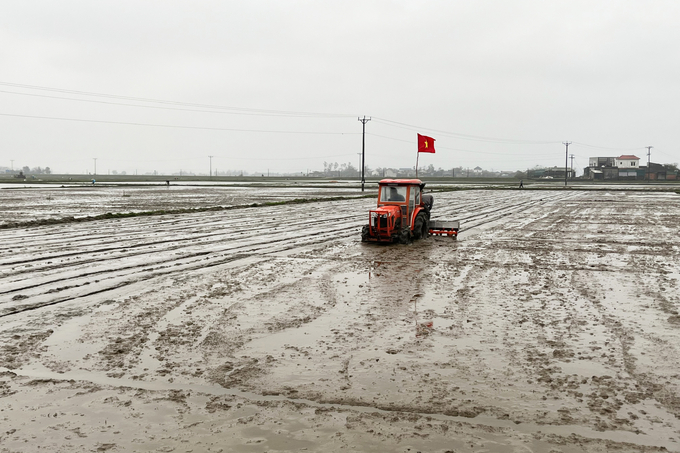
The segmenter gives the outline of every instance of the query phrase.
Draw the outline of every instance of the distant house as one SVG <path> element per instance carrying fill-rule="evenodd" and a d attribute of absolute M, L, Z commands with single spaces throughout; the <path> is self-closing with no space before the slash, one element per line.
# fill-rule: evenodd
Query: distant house
<path fill-rule="evenodd" d="M 639 158 L 633 155 L 623 155 L 615 158 L 615 166 L 619 168 L 629 169 L 634 168 L 639 168 Z"/>
<path fill-rule="evenodd" d="M 674 179 L 675 174 L 672 172 L 670 172 L 672 176 L 669 179 L 668 175 L 668 171 L 663 165 L 655 163 L 650 163 L 648 168 L 645 174 L 645 179 L 655 180 L 659 180 Z"/>
<path fill-rule="evenodd" d="M 589 168 L 616 167 L 616 157 L 589 157 Z"/>
<path fill-rule="evenodd" d="M 649 168 L 646 166 L 640 166 L 640 158 L 634 155 L 622 155 L 618 157 L 589 157 L 589 167 L 584 168 L 584 178 L 595 180 L 639 180 L 650 179 L 659 180 L 666 179 L 666 170 L 662 165 L 658 164 L 650 163 Z"/>

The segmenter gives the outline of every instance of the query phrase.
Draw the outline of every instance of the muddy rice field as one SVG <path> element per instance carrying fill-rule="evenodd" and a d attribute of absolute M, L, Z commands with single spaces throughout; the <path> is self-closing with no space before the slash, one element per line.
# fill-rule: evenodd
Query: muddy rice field
<path fill-rule="evenodd" d="M 80 218 L 111 213 L 135 213 L 149 211 L 210 208 L 217 206 L 223 207 L 282 202 L 298 199 L 319 198 L 329 198 L 356 195 L 356 190 L 348 187 L 344 184 L 335 184 L 336 188 L 325 188 L 305 187 L 295 182 L 286 187 L 246 186 L 208 186 L 194 185 L 172 181 L 170 187 L 160 183 L 144 185 L 132 185 L 97 183 L 97 185 L 77 184 L 56 186 L 33 184 L 0 184 L 0 227 L 19 222 L 39 222 L 47 219 Z"/>
<path fill-rule="evenodd" d="M 468 190 L 435 194 L 433 217 L 461 220 L 459 239 L 433 237 L 407 245 L 382 246 L 360 243 L 360 231 L 374 200 L 361 198 L 288 205 L 247 207 L 220 211 L 126 218 L 0 229 L 0 452 L 244 452 L 308 451 L 437 452 L 680 452 L 680 194 L 631 191 L 525 190 Z M 98 188 L 2 190 L 1 222 L 12 223 L 29 211 L 31 218 L 117 212 L 115 205 L 96 204 Z M 225 194 L 214 188 L 199 188 L 184 198 L 159 194 L 170 208 L 216 205 L 253 203 L 253 191 Z M 137 210 L 158 210 L 154 196 L 142 189 L 132 197 Z M 258 199 L 299 198 L 282 188 Z M 51 201 L 63 195 L 69 199 L 58 210 Z"/>

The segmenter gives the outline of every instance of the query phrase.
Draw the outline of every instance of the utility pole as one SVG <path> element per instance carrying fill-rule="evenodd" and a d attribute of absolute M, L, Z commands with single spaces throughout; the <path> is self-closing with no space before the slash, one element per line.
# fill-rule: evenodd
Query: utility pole
<path fill-rule="evenodd" d="M 571 167 L 570 165 L 571 170 L 572 180 L 574 177 L 574 173 L 573 166 L 574 156 L 572 153 L 570 156 L 571 163 Z"/>
<path fill-rule="evenodd" d="M 210 170 L 209 177 L 212 178 L 212 158 L 215 156 L 210 155 L 208 156 L 210 160 Z"/>
<path fill-rule="evenodd" d="M 14 160 L 11 160 L 11 169 L 13 172 L 13 164 Z"/>
<path fill-rule="evenodd" d="M 653 146 L 647 146 L 648 151 L 647 155 L 648 159 L 647 172 L 647 181 L 649 184 L 650 178 L 650 172 L 651 148 L 653 148 Z"/>
<path fill-rule="evenodd" d="M 97 158 L 93 158 L 94 162 L 94 175 L 98 174 L 95 172 L 97 171 L 96 168 L 96 164 Z"/>
<path fill-rule="evenodd" d="M 365 124 L 372 119 L 370 117 L 366 119 L 365 115 L 363 118 L 357 118 L 362 124 L 362 147 L 361 170 L 361 189 L 364 193 L 365 177 L 364 171 L 365 167 Z"/>
<path fill-rule="evenodd" d="M 567 186 L 568 166 L 568 147 L 571 142 L 563 142 L 563 145 L 564 143 L 566 147 L 565 156 L 565 187 Z"/>

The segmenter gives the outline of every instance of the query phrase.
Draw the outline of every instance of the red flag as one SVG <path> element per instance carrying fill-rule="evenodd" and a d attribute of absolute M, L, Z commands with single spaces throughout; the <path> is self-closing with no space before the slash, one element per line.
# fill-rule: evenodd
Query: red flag
<path fill-rule="evenodd" d="M 418 134 L 418 152 L 435 153 L 434 142 L 436 140 L 430 137 Z"/>

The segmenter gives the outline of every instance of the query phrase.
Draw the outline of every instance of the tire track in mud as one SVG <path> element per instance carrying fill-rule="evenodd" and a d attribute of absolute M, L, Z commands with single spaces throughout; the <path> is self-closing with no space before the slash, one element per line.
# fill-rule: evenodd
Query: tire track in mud
<path fill-rule="evenodd" d="M 112 285 L 94 291 L 44 302 L 32 302 L 23 306 L 6 309 L 4 313 L 0 313 L 0 317 L 21 313 L 21 312 L 82 298 L 115 290 L 133 283 L 150 280 L 160 277 L 166 277 L 179 272 L 192 272 L 222 265 L 256 255 L 279 253 L 294 250 L 301 246 L 307 246 L 324 243 L 331 238 L 344 238 L 354 236 L 354 232 L 347 233 L 346 229 L 330 230 L 324 234 L 318 235 L 312 239 L 308 236 L 299 236 L 294 239 L 305 239 L 302 243 L 291 244 L 286 240 L 271 241 L 257 246 L 236 246 L 227 251 L 203 252 L 194 254 L 188 263 L 184 256 L 181 260 L 174 259 L 156 262 L 151 265 L 147 263 L 117 269 L 114 276 L 111 271 L 107 270 L 82 274 L 70 279 L 73 284 L 51 289 L 37 296 L 46 295 L 54 292 L 76 288 L 80 288 L 90 282 L 78 283 L 79 280 L 97 276 L 102 276 L 95 282 L 112 281 Z M 64 285 L 65 280 L 62 278 L 41 284 L 15 289 L 10 292 L 24 291 L 27 289 L 40 288 L 47 285 L 54 284 Z"/>
<path fill-rule="evenodd" d="M 463 213 L 456 218 L 461 221 L 461 231 L 469 231 L 494 222 L 504 219 L 513 214 L 517 214 L 534 207 L 579 196 L 579 193 L 567 193 L 547 194 L 541 198 L 520 201 L 512 200 L 500 208 L 489 207 L 480 203 L 475 203 L 468 205 L 461 206 L 456 211 L 450 208 L 442 211 L 441 216 L 438 212 L 433 218 L 444 217 L 450 214 Z"/>
<path fill-rule="evenodd" d="M 129 248 L 149 247 L 153 248 L 156 245 L 188 240 L 195 241 L 213 237 L 224 237 L 224 231 L 229 231 L 235 235 L 244 233 L 253 229 L 242 226 L 243 222 L 238 220 L 227 219 L 227 222 L 218 223 L 218 219 L 212 222 L 203 222 L 198 225 L 193 225 L 191 218 L 184 222 L 173 221 L 171 225 L 166 225 L 161 228 L 157 226 L 153 231 L 140 233 L 138 229 L 147 227 L 147 222 L 136 222 L 132 220 L 131 240 L 144 241 L 137 244 L 121 245 L 122 238 L 115 236 L 101 234 L 97 236 L 90 235 L 84 238 L 80 235 L 76 235 L 62 239 L 50 241 L 51 232 L 46 232 L 47 238 L 43 235 L 34 235 L 34 241 L 41 244 L 39 248 L 47 247 L 51 243 L 58 245 L 69 240 L 79 240 L 79 250 L 45 256 L 34 256 L 38 253 L 34 250 L 30 258 L 25 258 L 21 260 L 7 260 L 0 258 L 0 265 L 13 265 L 39 261 L 49 258 L 53 259 L 83 254 L 82 250 L 90 243 L 97 244 L 99 248 L 89 249 L 86 253 L 97 253 Z M 271 220 L 260 224 L 258 228 L 275 231 L 280 223 Z M 203 229 L 210 228 L 212 224 L 222 231 L 211 233 L 204 232 L 198 235 L 194 230 L 197 226 Z M 146 236 L 164 236 L 163 240 L 147 240 Z M 325 223 L 337 220 L 337 218 L 324 219 Z M 191 233 L 191 237 L 181 236 L 187 233 Z M 293 222 L 288 227 L 299 226 Z M 115 230 L 115 226 L 111 226 L 109 230 Z M 24 246 L 37 246 L 30 243 Z M 180 228 L 173 228 L 174 224 Z M 73 250 L 73 246 L 66 249 Z M 27 239 L 22 237 L 23 242 Z M 102 245 L 111 244 L 107 247 Z M 67 241 L 66 245 L 71 246 Z"/>
<path fill-rule="evenodd" d="M 638 323 L 641 314 L 638 299 L 662 300 L 663 314 L 655 322 L 673 326 L 678 312 L 668 298 L 665 286 L 677 286 L 676 282 L 663 276 L 677 251 L 662 247 L 673 237 L 665 231 L 660 237 L 649 236 L 644 214 L 637 213 L 634 221 L 624 209 L 611 208 L 616 217 L 603 205 L 588 223 L 579 218 L 588 210 L 579 202 L 575 208 L 568 203 L 558 207 L 547 219 L 536 215 L 514 238 L 511 225 L 501 234 L 493 235 L 495 257 L 474 256 L 471 266 L 478 269 L 466 288 L 476 288 L 476 299 L 498 300 L 494 306 L 503 312 L 501 327 L 494 323 L 493 329 L 502 331 L 503 350 L 507 355 L 510 371 L 523 377 L 519 380 L 537 387 L 548 397 L 548 402 L 537 401 L 536 406 L 544 405 L 547 415 L 551 399 L 559 400 L 564 405 L 544 419 L 548 423 L 569 423 L 574 421 L 592 425 L 599 430 L 620 430 L 645 432 L 656 424 L 672 427 L 680 406 L 676 385 L 667 379 L 675 370 L 664 370 L 656 376 L 656 368 L 647 372 L 636 370 L 636 364 L 645 354 L 653 355 L 651 347 L 633 352 L 633 345 L 643 337 L 653 335 L 660 327 L 644 329 Z M 623 297 L 622 304 L 608 302 L 616 291 L 628 287 L 636 288 L 636 298 Z M 600 247 L 602 235 L 617 230 L 626 231 L 626 237 L 607 241 L 605 248 Z M 678 356 L 674 346 L 667 352 L 669 363 L 673 364 Z M 659 274 L 663 283 L 654 291 L 645 281 L 659 282 Z M 485 333 L 484 341 L 499 341 L 499 336 Z M 483 245 L 461 243 L 460 253 L 470 245 L 476 250 Z M 525 338 L 517 338 L 518 325 L 525 333 Z M 592 288 L 598 286 L 601 279 L 602 287 L 593 295 Z M 481 288 L 485 286 L 496 289 L 492 294 Z M 666 341 L 672 341 L 673 334 L 666 332 Z M 652 344 L 658 345 L 662 341 L 657 338 Z M 658 208 L 649 207 L 649 215 Z M 651 410 L 644 404 L 658 406 Z M 520 297 L 507 297 L 514 292 Z"/>
<path fill-rule="evenodd" d="M 100 253 L 106 254 L 115 251 L 125 252 L 139 248 L 154 248 L 160 244 L 168 244 L 162 252 L 171 252 L 175 250 L 189 250 L 193 244 L 184 244 L 185 241 L 195 242 L 201 239 L 210 238 L 210 240 L 200 242 L 200 247 L 215 247 L 207 251 L 203 250 L 189 253 L 182 258 L 207 255 L 216 252 L 223 252 L 240 251 L 244 248 L 250 246 L 253 251 L 257 251 L 256 247 L 279 243 L 286 239 L 270 239 L 252 242 L 253 236 L 235 238 L 236 244 L 228 246 L 220 245 L 226 240 L 234 240 L 220 232 L 203 235 L 197 235 L 184 239 L 171 239 L 160 241 L 152 241 L 140 244 L 105 247 L 87 251 L 88 254 L 93 255 Z M 22 264 L 49 259 L 54 260 L 74 256 L 80 256 L 84 253 L 80 251 L 38 258 L 26 261 L 17 261 L 9 264 Z M 101 258 L 94 258 L 82 259 L 76 263 L 65 265 L 71 266 L 94 263 L 98 263 Z M 329 228 L 319 235 L 321 236 L 330 234 L 345 230 L 344 226 L 339 228 Z M 118 254 L 118 258 L 128 258 L 146 254 L 145 249 L 140 252 L 128 253 L 123 256 Z M 43 271 L 49 271 L 57 269 L 63 269 L 64 265 L 52 265 L 43 266 Z M 29 274 L 35 273 L 31 268 L 17 271 L 14 275 Z M 88 276 L 97 275 L 103 271 L 84 274 Z M 0 291 L 0 294 L 9 293 L 15 290 Z M 300 239 L 304 235 L 296 235 L 293 239 Z M 137 268 L 144 265 L 130 266 L 128 268 Z M 248 241 L 248 245 L 243 245 L 243 241 Z"/>
<path fill-rule="evenodd" d="M 250 256 L 287 252 L 312 245 L 356 238 L 373 201 L 363 199 L 338 202 L 325 202 L 294 206 L 263 207 L 213 213 L 174 215 L 169 219 L 134 218 L 98 221 L 88 225 L 74 224 L 65 232 L 65 226 L 32 228 L 27 236 L 24 231 L 2 232 L 3 242 L 11 245 L 0 256 L 0 297 L 1 317 L 114 291 L 130 284 L 221 265 Z M 463 231 L 468 232 L 533 207 L 574 195 L 561 193 L 534 195 L 519 201 L 517 193 L 498 198 L 486 206 L 480 201 L 456 203 L 456 193 L 440 193 L 438 203 L 453 205 L 436 212 L 438 218 L 457 211 L 463 221 Z M 83 289 L 91 284 L 96 285 L 89 292 Z"/>
<path fill-rule="evenodd" d="M 32 302 L 0 311 L 0 318 L 6 316 L 91 296 L 116 290 L 131 284 L 168 276 L 181 272 L 192 272 L 219 266 L 254 256 L 267 255 L 295 250 L 300 247 L 326 243 L 331 238 L 347 238 L 355 235 L 355 232 L 347 233 L 345 229 L 340 230 L 329 230 L 326 234 L 317 236 L 311 241 L 305 235 L 298 238 L 307 239 L 303 244 L 289 244 L 283 240 L 275 242 L 283 242 L 279 247 L 272 243 L 260 244 L 259 248 L 251 248 L 231 254 L 226 252 L 219 254 L 215 252 L 203 252 L 192 255 L 192 257 L 205 257 L 201 259 L 194 259 L 188 262 L 184 260 L 170 260 L 153 263 L 153 268 L 147 263 L 117 269 L 117 274 L 111 276 L 111 271 L 106 270 L 78 275 L 73 284 L 51 289 L 36 296 L 46 295 L 65 290 L 81 288 L 90 284 L 88 281 L 77 283 L 79 279 L 87 279 L 88 277 L 103 276 L 94 283 L 100 283 L 106 280 L 113 283 L 104 288 L 44 302 Z M 64 283 L 64 278 L 40 284 L 29 286 L 12 290 L 11 292 L 25 291 L 27 289 L 39 288 L 49 284 Z M 229 251 L 237 250 L 245 246 L 233 248 Z M 121 274 L 121 270 L 127 272 Z M 339 232 L 343 234 L 334 234 Z"/>
<path fill-rule="evenodd" d="M 473 418 L 436 412 L 409 410 L 403 407 L 394 407 L 377 405 L 351 404 L 334 401 L 318 401 L 300 397 L 277 395 L 264 395 L 244 390 L 204 385 L 189 385 L 178 383 L 147 382 L 140 380 L 98 376 L 91 373 L 54 373 L 42 371 L 19 371 L 18 376 L 33 378 L 32 385 L 67 382 L 76 383 L 86 382 L 102 389 L 121 389 L 152 392 L 174 392 L 177 396 L 193 394 L 212 397 L 212 403 L 228 398 L 238 398 L 244 404 L 255 404 L 263 412 L 270 410 L 272 403 L 292 404 L 296 412 L 312 410 L 316 413 L 348 413 L 347 420 L 359 421 L 362 415 L 384 417 L 391 424 L 398 423 L 404 415 L 408 420 L 421 422 L 416 429 L 420 431 L 426 426 L 430 427 L 437 422 L 451 423 L 458 427 L 475 428 L 480 431 L 473 431 L 475 440 L 487 439 L 484 434 L 492 433 L 496 435 L 488 444 L 501 448 L 508 445 L 516 452 L 519 445 L 528 451 L 545 451 L 531 449 L 520 441 L 511 437 L 513 432 L 533 437 L 535 446 L 543 440 L 547 446 L 594 445 L 594 451 L 632 451 L 636 447 L 642 452 L 658 452 L 673 451 L 674 443 L 669 440 L 661 440 L 646 434 L 639 435 L 623 432 L 602 432 L 578 425 L 551 426 L 538 423 L 525 423 L 518 425 L 509 420 L 480 416 Z M 246 416 L 238 419 L 238 423 L 247 424 Z M 563 451 L 558 448 L 550 448 L 554 452 Z M 485 448 L 480 451 L 496 451 Z M 448 446 L 453 441 L 448 439 Z"/>
<path fill-rule="evenodd" d="M 597 381 L 597 387 L 611 398 L 606 401 L 599 400 L 596 392 L 588 395 L 592 405 L 606 415 L 611 412 L 611 401 L 625 409 L 640 409 L 640 403 L 646 400 L 653 400 L 658 409 L 663 408 L 668 414 L 653 414 L 662 418 L 669 415 L 680 419 L 680 399 L 676 382 L 668 379 L 668 374 L 678 378 L 677 369 L 645 360 L 644 356 L 650 354 L 652 349 L 663 349 L 664 355 L 671 363 L 680 353 L 675 340 L 678 329 L 677 316 L 680 307 L 677 296 L 669 296 L 664 285 L 674 286 L 678 284 L 665 277 L 664 266 L 650 266 L 648 262 L 654 253 L 648 251 L 649 255 L 629 254 L 625 257 L 628 268 L 624 281 L 611 282 L 600 278 L 591 280 L 588 287 L 582 284 L 576 286 L 578 293 L 597 311 L 597 321 L 606 330 L 607 340 L 597 348 L 610 366 L 615 367 L 624 379 L 619 378 L 618 383 L 609 379 Z M 626 412 L 630 417 L 650 417 L 644 409 L 637 415 L 634 410 Z M 633 295 L 622 289 L 627 285 L 634 290 Z M 664 282 L 659 285 L 648 282 Z M 634 309 L 637 313 L 632 315 Z"/>
<path fill-rule="evenodd" d="M 124 243 L 116 247 L 97 247 L 102 228 L 95 228 L 99 236 L 89 240 L 93 248 L 83 247 L 76 250 L 70 242 L 74 234 L 66 239 L 67 244 L 56 243 L 53 251 L 43 252 L 43 256 L 26 260 L 5 260 L 5 264 L 42 263 L 38 272 L 32 264 L 30 268 L 11 272 L 3 271 L 3 294 L 13 294 L 30 289 L 42 289 L 43 296 L 51 293 L 80 287 L 98 276 L 101 280 L 95 282 L 101 284 L 104 280 L 113 281 L 109 288 L 113 290 L 132 282 L 217 266 L 255 254 L 259 255 L 285 252 L 304 246 L 323 243 L 331 239 L 342 239 L 355 235 L 352 229 L 364 215 L 344 216 L 340 218 L 332 212 L 325 212 L 312 230 L 299 211 L 308 212 L 308 208 L 288 209 L 277 208 L 265 208 L 265 223 L 255 216 L 225 216 L 216 215 L 208 216 L 181 216 L 168 222 L 172 227 L 163 227 L 160 232 L 176 235 L 170 240 L 157 240 L 159 228 L 147 233 L 143 231 L 151 222 L 120 221 L 126 228 L 119 234 L 131 238 L 136 244 Z M 28 306 L 28 302 L 5 311 L 5 315 L 19 312 L 103 292 L 98 290 L 79 295 L 44 301 Z M 244 219 L 254 222 L 260 220 L 257 228 L 243 228 Z M 63 256 L 76 258 L 65 264 L 53 264 L 56 260 Z M 283 223 L 277 219 L 294 212 L 291 220 Z M 28 249 L 43 238 L 39 235 L 35 235 L 34 242 L 25 245 Z M 334 203 L 338 210 L 348 210 L 341 205 L 347 203 Z M 116 242 L 116 237 L 106 238 L 110 245 Z M 109 229 L 117 228 L 108 222 L 102 222 Z M 44 281 L 35 282 L 37 272 Z M 139 261 L 127 265 L 120 265 L 126 261 Z M 123 255 L 111 256 L 119 249 Z M 133 235 L 138 228 L 142 230 L 142 234 Z M 19 294 L 18 301 L 25 299 L 25 295 Z M 129 277 L 128 282 L 119 282 L 124 277 Z M 250 210 L 257 215 L 263 210 Z M 216 228 L 217 232 L 205 232 Z M 84 242 L 89 242 L 86 235 Z"/>
<path fill-rule="evenodd" d="M 45 253 L 41 256 L 35 257 L 47 237 L 53 234 L 53 230 L 47 230 L 45 234 L 34 239 L 34 243 L 25 244 L 25 248 L 32 247 L 31 258 L 16 260 L 0 258 L 0 264 L 8 265 L 84 254 L 147 247 L 152 249 L 157 245 L 178 242 L 178 248 L 185 247 L 188 242 L 197 242 L 209 238 L 215 238 L 211 243 L 238 238 L 246 232 L 250 232 L 246 237 L 266 234 L 272 239 L 272 234 L 281 234 L 281 222 L 272 220 L 266 221 L 253 217 L 231 219 L 227 217 L 214 215 L 202 221 L 195 215 L 175 218 L 170 225 L 162 225 L 151 231 L 145 231 L 149 224 L 131 219 L 113 224 L 106 221 L 98 223 L 108 228 L 95 231 L 108 231 L 110 234 L 91 235 L 82 237 L 82 233 L 76 233 L 71 237 L 55 243 L 56 250 Z M 244 221 L 260 222 L 255 228 L 243 226 Z M 284 225 L 288 231 L 297 226 L 294 221 Z M 338 218 L 331 218 L 323 221 L 327 223 L 336 222 Z M 94 244 L 100 248 L 88 248 L 88 242 Z M 80 239 L 76 245 L 72 243 L 74 238 Z M 127 230 L 119 231 L 121 223 Z M 212 227 L 218 231 L 207 232 Z M 160 235 L 165 239 L 157 239 Z M 276 211 L 271 215 L 277 215 Z"/>

